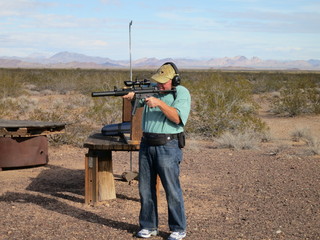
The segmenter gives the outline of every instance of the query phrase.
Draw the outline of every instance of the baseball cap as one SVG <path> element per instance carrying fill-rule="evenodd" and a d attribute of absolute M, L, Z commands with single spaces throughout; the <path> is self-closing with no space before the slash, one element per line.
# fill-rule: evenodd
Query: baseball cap
<path fill-rule="evenodd" d="M 165 83 L 172 79 L 173 79 L 176 74 L 174 68 L 169 64 L 164 64 L 157 70 L 156 74 L 154 74 L 151 78 L 155 81 L 161 83 Z"/>

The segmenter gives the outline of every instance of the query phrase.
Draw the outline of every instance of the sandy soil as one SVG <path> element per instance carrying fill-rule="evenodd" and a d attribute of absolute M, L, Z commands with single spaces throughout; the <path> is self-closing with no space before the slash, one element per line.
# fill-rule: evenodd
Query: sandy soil
<path fill-rule="evenodd" d="M 184 192 L 188 225 L 187 239 L 210 239 L 227 240 L 246 239 L 255 240 L 260 239 L 311 240 L 320 239 L 320 157 L 311 154 L 307 146 L 300 142 L 293 142 L 290 135 L 296 128 L 308 128 L 314 133 L 320 133 L 320 117 L 279 118 L 270 115 L 265 108 L 259 112 L 263 120 L 270 126 L 271 142 L 261 144 L 259 150 L 247 150 L 235 151 L 231 149 L 218 149 L 216 143 L 189 139 L 184 150 L 184 160 L 181 166 L 181 180 Z M 130 185 L 121 179 L 121 174 L 129 169 L 129 152 L 113 152 L 114 170 L 117 198 L 93 207 L 84 204 L 84 157 L 86 149 L 67 146 L 54 147 L 49 146 L 49 164 L 45 166 L 1 171 L 0 176 L 0 239 L 132 239 L 138 229 L 139 197 L 136 180 Z M 152 239 L 166 239 L 169 233 L 167 225 L 167 213 L 164 193 L 161 188 L 159 209 L 160 219 L 160 235 Z M 137 152 L 133 154 L 134 170 L 137 170 Z"/>

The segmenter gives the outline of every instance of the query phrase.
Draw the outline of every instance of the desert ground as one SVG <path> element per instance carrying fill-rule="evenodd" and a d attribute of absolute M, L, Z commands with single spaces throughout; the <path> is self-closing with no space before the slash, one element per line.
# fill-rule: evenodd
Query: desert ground
<path fill-rule="evenodd" d="M 306 116 L 291 118 L 276 117 L 268 112 L 267 106 L 260 102 L 263 107 L 259 112 L 260 116 L 270 128 L 271 141 L 260 143 L 259 149 L 245 150 L 221 149 L 216 142 L 188 138 L 184 153 L 184 159 L 181 165 L 181 183 L 183 187 L 188 226 L 186 239 L 213 240 L 274 240 L 278 239 L 291 240 L 320 240 L 320 156 L 312 154 L 306 143 L 293 141 L 291 134 L 296 129 L 306 128 L 317 135 L 320 131 L 320 116 Z M 5 170 L 0 173 L 0 240 L 19 239 L 50 239 L 54 240 L 69 239 L 133 239 L 138 230 L 139 198 L 137 180 L 129 184 L 121 179 L 121 174 L 130 169 L 128 152 L 113 152 L 114 173 L 117 199 L 102 202 L 95 206 L 89 206 L 84 203 L 84 157 L 87 149 L 63 145 L 61 146 L 49 146 L 49 164 L 44 166 Z M 165 196 L 161 188 L 159 209 L 160 225 L 159 224 L 160 235 L 151 239 L 166 239 L 169 234 Z M 137 171 L 137 152 L 133 152 L 133 168 Z"/>

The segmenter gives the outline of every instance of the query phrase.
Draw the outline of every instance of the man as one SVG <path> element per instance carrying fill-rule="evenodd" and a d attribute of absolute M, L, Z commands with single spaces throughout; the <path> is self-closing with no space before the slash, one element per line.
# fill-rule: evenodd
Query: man
<path fill-rule="evenodd" d="M 139 157 L 139 188 L 141 207 L 139 221 L 141 230 L 136 235 L 141 238 L 147 238 L 158 235 L 158 218 L 156 188 L 156 180 L 158 174 L 166 194 L 168 209 L 168 219 L 169 227 L 172 232 L 168 239 L 171 240 L 183 239 L 186 235 L 186 220 L 182 190 L 180 186 L 179 176 L 180 170 L 179 165 L 182 160 L 182 148 L 184 144 L 184 127 L 186 123 L 190 112 L 191 100 L 189 91 L 184 87 L 180 85 L 180 79 L 177 67 L 171 61 L 162 65 L 157 72 L 152 78 L 157 84 L 159 90 L 170 90 L 175 88 L 177 92 L 171 93 L 161 93 L 147 98 L 141 103 L 144 107 L 142 122 L 143 135 L 140 146 Z M 131 101 L 134 97 L 134 93 L 130 93 L 123 97 Z"/>

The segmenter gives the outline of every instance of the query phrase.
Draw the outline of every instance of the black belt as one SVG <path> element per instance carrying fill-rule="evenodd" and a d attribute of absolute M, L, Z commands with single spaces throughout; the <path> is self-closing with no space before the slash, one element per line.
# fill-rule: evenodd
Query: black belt
<path fill-rule="evenodd" d="M 178 139 L 178 134 L 165 134 L 155 133 L 151 133 L 143 132 L 143 137 L 145 137 L 147 139 L 151 138 L 153 139 L 158 137 L 159 138 L 164 138 L 164 137 L 168 140 L 174 139 Z"/>

